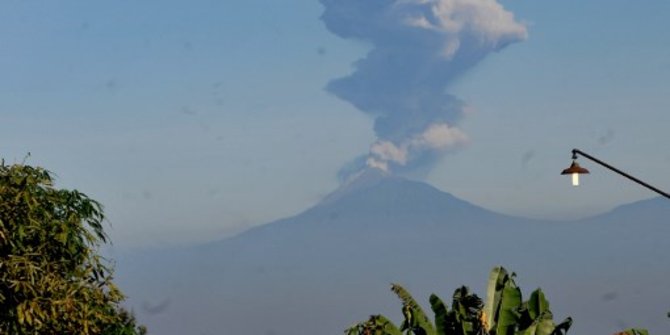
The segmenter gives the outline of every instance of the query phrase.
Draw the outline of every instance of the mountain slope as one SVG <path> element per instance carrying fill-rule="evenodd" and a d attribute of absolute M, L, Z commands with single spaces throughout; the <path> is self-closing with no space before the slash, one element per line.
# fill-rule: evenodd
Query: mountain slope
<path fill-rule="evenodd" d="M 668 229 L 656 222 L 644 203 L 621 208 L 603 216 L 572 223 L 541 222 L 501 215 L 461 200 L 424 183 L 380 175 L 365 175 L 332 194 L 321 203 L 298 215 L 255 228 L 230 239 L 193 248 L 132 255 L 119 261 L 119 280 L 140 317 L 158 334 L 338 334 L 348 325 L 373 313 L 386 313 L 396 319 L 401 319 L 397 302 L 388 290 L 388 282 L 405 283 L 417 297 L 426 298 L 432 291 L 447 298 L 458 285 L 467 284 L 483 295 L 488 271 L 493 265 L 502 264 L 519 273 L 521 286 L 529 290 L 542 285 L 553 304 L 555 315 L 562 318 L 569 311 L 577 321 L 574 329 L 583 333 L 612 333 L 629 319 L 652 328 L 659 322 L 652 311 L 665 312 L 664 302 L 670 301 L 670 287 L 665 280 L 670 266 L 665 239 L 654 233 L 631 234 L 635 224 L 632 219 L 641 211 L 648 214 L 650 220 L 645 229 Z M 645 310 L 632 313 L 625 309 L 638 299 L 644 299 Z M 170 304 L 156 314 L 150 306 Z M 670 207 L 660 203 L 652 210 L 663 211 Z M 617 299 L 603 301 L 603 295 Z M 616 228 L 610 227 L 616 217 Z"/>

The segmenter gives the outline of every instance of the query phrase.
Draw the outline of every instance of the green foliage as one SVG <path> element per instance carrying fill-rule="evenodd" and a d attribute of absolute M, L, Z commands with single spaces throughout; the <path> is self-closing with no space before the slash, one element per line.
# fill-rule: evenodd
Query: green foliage
<path fill-rule="evenodd" d="M 385 317 L 381 315 L 372 315 L 367 321 L 356 324 L 351 327 L 345 331 L 345 335 L 402 335 L 402 331 L 395 326 L 392 322 Z"/>
<path fill-rule="evenodd" d="M 647 330 L 643 329 L 639 329 L 633 328 L 634 329 L 629 329 L 619 333 L 615 334 L 616 335 L 649 335 Z"/>
<path fill-rule="evenodd" d="M 518 311 L 522 304 L 522 296 L 521 291 L 516 285 L 513 279 L 515 275 L 509 274 L 503 267 L 494 267 L 491 272 L 487 292 L 487 300 L 485 308 L 485 327 L 488 332 L 503 335 L 513 335 L 516 331 L 520 316 Z"/>
<path fill-rule="evenodd" d="M 75 190 L 54 189 L 51 174 L 42 168 L 23 165 L 5 165 L 3 161 L 0 165 L 0 334 L 103 334 L 118 335 L 137 333 L 116 331 L 130 325 L 135 331 L 134 318 L 118 307 L 123 295 L 113 283 L 111 269 L 97 252 L 97 247 L 107 239 L 102 226 L 104 215 L 100 204 Z"/>
<path fill-rule="evenodd" d="M 509 275 L 503 267 L 497 267 L 492 270 L 489 280 L 486 304 L 465 286 L 456 289 L 452 298 L 451 308 L 434 294 L 430 296 L 431 308 L 435 316 L 433 325 L 424 313 L 422 309 L 409 293 L 399 285 L 393 284 L 392 289 L 401 300 L 403 304 L 402 312 L 405 318 L 400 329 L 407 335 L 550 335 L 565 335 L 573 320 L 569 318 L 557 325 L 553 321 L 553 317 L 549 308 L 549 304 L 541 290 L 534 291 L 528 301 L 523 302 L 521 291 L 514 282 L 514 274 Z M 346 335 L 374 334 L 387 335 L 394 335 L 398 334 L 393 326 L 394 331 L 385 332 L 384 327 L 373 328 L 378 320 L 384 320 L 381 324 L 392 324 L 385 318 L 377 315 L 347 330 Z M 369 332 L 372 328 L 375 332 Z"/>
<path fill-rule="evenodd" d="M 389 335 L 411 334 L 416 335 L 456 335 L 485 334 L 485 330 L 482 326 L 482 314 L 483 302 L 466 287 L 461 287 L 454 292 L 451 309 L 437 296 L 433 294 L 430 298 L 431 308 L 435 315 L 435 326 L 431 323 L 421 307 L 414 299 L 409 292 L 399 285 L 393 284 L 392 289 L 404 304 L 402 310 L 405 318 L 400 328 L 396 327 L 391 321 L 380 315 L 373 315 L 368 320 L 355 325 L 345 331 L 346 335 L 366 335 L 370 334 Z"/>
<path fill-rule="evenodd" d="M 109 324 L 103 329 L 102 334 L 105 335 L 147 335 L 147 328 L 144 326 L 137 326 L 135 318 L 133 314 L 129 312 L 124 309 L 119 309 L 118 313 L 119 319 L 116 323 Z"/>
<path fill-rule="evenodd" d="M 446 318 L 450 326 L 446 328 L 446 333 L 437 335 L 444 335 L 448 334 L 458 335 L 481 334 L 485 331 L 482 320 L 483 316 L 483 309 L 484 305 L 482 300 L 477 296 L 469 291 L 469 287 L 463 286 L 455 290 L 452 300 L 452 308 L 447 313 Z"/>
<path fill-rule="evenodd" d="M 405 318 L 400 329 L 382 315 L 373 315 L 368 320 L 355 325 L 345 331 L 345 335 L 402 335 L 404 330 L 404 335 L 566 335 L 572 324 L 570 316 L 558 324 L 554 323 L 549 303 L 540 289 L 533 291 L 528 301 L 522 301 L 522 292 L 514 281 L 515 273 L 510 274 L 502 267 L 494 267 L 491 272 L 488 283 L 486 304 L 465 286 L 458 288 L 453 295 L 451 308 L 433 293 L 429 298 L 434 317 L 434 326 L 429 320 L 420 306 L 406 289 L 397 284 L 392 284 L 392 290 L 401 300 L 403 305 L 402 310 Z M 646 329 L 630 329 L 614 335 L 649 335 Z"/>
<path fill-rule="evenodd" d="M 401 326 L 400 330 L 410 332 L 419 335 L 436 335 L 435 330 L 429 319 L 425 314 L 420 306 L 404 288 L 397 284 L 392 284 L 391 288 L 401 300 L 403 303 L 403 313 L 405 319 Z"/>
<path fill-rule="evenodd" d="M 549 303 L 540 289 L 533 291 L 528 301 L 522 303 L 522 293 L 514 281 L 515 274 L 509 274 L 503 267 L 495 267 L 492 271 L 489 279 L 487 305 L 485 310 L 491 312 L 486 317 L 487 323 L 486 327 L 489 334 L 494 335 L 560 335 L 565 334 L 573 322 L 569 317 L 556 326 L 553 320 L 553 316 L 549 308 Z"/>
<path fill-rule="evenodd" d="M 508 282 L 509 276 L 506 270 L 501 267 L 494 267 L 490 273 L 487 291 L 487 299 L 484 310 L 486 325 L 486 329 L 497 329 L 496 321 L 497 321 L 500 310 L 499 310 L 502 293 L 506 283 Z M 495 310 L 494 308 L 499 308 Z"/>

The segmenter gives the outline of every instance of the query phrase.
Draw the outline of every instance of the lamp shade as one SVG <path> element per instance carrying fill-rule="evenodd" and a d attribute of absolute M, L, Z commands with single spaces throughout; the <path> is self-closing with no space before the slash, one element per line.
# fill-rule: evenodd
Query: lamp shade
<path fill-rule="evenodd" d="M 565 169 L 561 172 L 561 175 L 576 174 L 589 174 L 589 171 L 586 169 L 581 167 L 577 162 L 573 160 L 573 161 L 569 168 Z"/>

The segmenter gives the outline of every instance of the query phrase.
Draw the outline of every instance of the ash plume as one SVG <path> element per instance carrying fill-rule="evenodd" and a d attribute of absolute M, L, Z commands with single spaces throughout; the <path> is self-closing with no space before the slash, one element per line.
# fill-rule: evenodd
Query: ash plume
<path fill-rule="evenodd" d="M 411 170 L 433 162 L 443 153 L 467 143 L 468 137 L 457 125 L 469 108 L 464 102 L 446 91 L 450 83 L 493 51 L 498 51 L 510 44 L 524 40 L 527 36 L 526 27 L 515 20 L 514 15 L 494 0 L 319 0 L 325 8 L 322 19 L 329 31 L 343 38 L 363 41 L 372 45 L 369 53 L 354 64 L 354 71 L 348 76 L 331 81 L 327 86 L 328 91 L 375 118 L 374 129 L 377 137 L 364 161 L 366 165 L 386 171 Z"/>

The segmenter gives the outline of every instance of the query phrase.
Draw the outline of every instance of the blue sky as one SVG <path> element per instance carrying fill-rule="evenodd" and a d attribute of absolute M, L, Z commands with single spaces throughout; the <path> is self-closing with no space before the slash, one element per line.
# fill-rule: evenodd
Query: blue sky
<path fill-rule="evenodd" d="M 375 138 L 372 118 L 323 89 L 329 81 L 352 73 L 352 63 L 365 56 L 371 47 L 360 41 L 345 40 L 328 31 L 319 18 L 324 9 L 318 0 L 254 1 L 167 1 L 63 2 L 7 1 L 0 3 L 0 156 L 9 162 L 20 162 L 29 151 L 28 163 L 42 165 L 55 172 L 60 186 L 80 189 L 105 204 L 115 245 L 125 247 L 181 244 L 211 240 L 302 211 L 338 186 L 337 174 L 342 166 L 368 151 Z M 528 27 L 528 39 L 489 55 L 447 88 L 473 108 L 458 125 L 470 138 L 469 144 L 442 157 L 421 179 L 468 201 L 500 212 L 531 217 L 567 219 L 601 212 L 623 203 L 655 195 L 583 159 L 581 163 L 592 171 L 578 191 L 557 174 L 570 163 L 570 149 L 576 146 L 665 190 L 669 190 L 670 104 L 670 36 L 666 17 L 670 4 L 664 1 L 551 2 L 512 0 L 500 2 Z"/>

